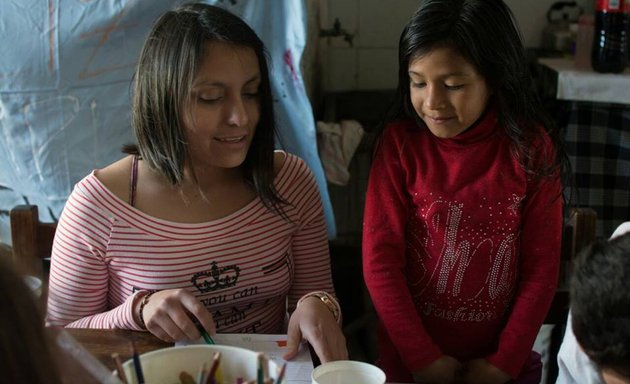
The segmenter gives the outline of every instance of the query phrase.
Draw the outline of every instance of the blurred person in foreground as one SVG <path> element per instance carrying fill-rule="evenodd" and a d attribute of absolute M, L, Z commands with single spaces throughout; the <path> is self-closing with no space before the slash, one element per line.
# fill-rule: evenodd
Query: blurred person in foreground
<path fill-rule="evenodd" d="M 630 292 L 629 288 L 630 274 L 630 222 L 619 227 L 610 240 L 598 240 L 578 255 L 571 283 L 571 310 L 565 335 L 558 357 L 559 371 L 558 384 L 573 383 L 587 384 L 594 383 L 619 384 L 630 383 Z"/>
<path fill-rule="evenodd" d="M 35 297 L 24 281 L 7 261 L 0 259 L 0 310 L 2 314 L 0 318 L 0 372 L 2 372 L 2 382 L 8 383 L 51 384 L 61 383 L 59 372 L 48 335 L 45 330 L 43 317 L 37 305 Z"/>

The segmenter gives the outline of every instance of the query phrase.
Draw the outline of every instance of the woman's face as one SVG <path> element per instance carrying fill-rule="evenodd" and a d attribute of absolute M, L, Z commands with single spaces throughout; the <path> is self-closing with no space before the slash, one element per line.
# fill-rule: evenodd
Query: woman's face
<path fill-rule="evenodd" d="M 489 99 L 492 93 L 483 77 L 477 72 L 475 68 L 453 49 L 448 47 L 440 47 L 434 49 L 427 54 L 411 61 L 408 68 L 411 102 L 416 112 L 435 136 L 442 138 L 450 138 L 454 137 L 468 128 L 480 117 L 485 110 Z"/>
<path fill-rule="evenodd" d="M 189 153 L 195 167 L 232 168 L 239 167 L 243 162 L 250 146 L 260 117 L 259 87 L 261 80 L 260 68 L 254 49 L 235 46 L 225 42 L 207 42 L 193 82 L 191 100 L 183 119 Z"/>

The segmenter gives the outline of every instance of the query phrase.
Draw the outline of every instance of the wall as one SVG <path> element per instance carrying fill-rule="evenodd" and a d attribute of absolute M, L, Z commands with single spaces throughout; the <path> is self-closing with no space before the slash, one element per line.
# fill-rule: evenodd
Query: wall
<path fill-rule="evenodd" d="M 42 221 L 56 221 L 74 184 L 91 171 L 119 159 L 122 144 L 134 141 L 129 121 L 130 81 L 142 43 L 156 17 L 181 1 L 165 0 L 142 1 L 98 0 L 10 1 L 0 0 L 0 29 L 3 39 L 0 57 L 0 240 L 10 241 L 8 212 L 13 206 L 26 203 L 37 205 Z M 266 43 L 269 53 L 272 87 L 276 96 L 274 103 L 280 142 L 284 150 L 301 156 L 312 170 L 318 183 L 330 235 L 334 235 L 334 225 L 323 172 L 315 143 L 315 127 L 310 101 L 304 93 L 304 87 L 295 65 L 301 54 L 305 40 L 304 21 L 307 13 L 302 2 L 294 0 L 279 0 L 274 3 L 254 0 L 241 1 L 205 0 L 243 16 Z"/>
<path fill-rule="evenodd" d="M 402 28 L 419 4 L 419 0 L 324 0 L 319 2 L 318 19 L 320 29 L 331 29 L 336 17 L 340 22 L 342 28 L 354 36 L 352 46 L 342 37 L 319 37 L 318 50 L 322 63 L 321 90 L 325 92 L 351 90 L 391 89 L 395 87 L 397 67 L 397 42 Z M 546 12 L 556 0 L 505 0 L 514 13 L 522 33 L 526 47 L 539 47 L 542 32 L 547 23 Z M 593 0 L 579 0 L 578 4 L 582 6 L 586 12 L 592 12 Z"/>

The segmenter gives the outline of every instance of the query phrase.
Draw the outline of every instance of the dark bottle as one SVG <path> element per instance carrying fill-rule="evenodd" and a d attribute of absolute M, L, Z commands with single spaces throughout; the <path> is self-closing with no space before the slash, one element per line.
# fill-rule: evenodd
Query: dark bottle
<path fill-rule="evenodd" d="M 591 61 L 592 66 L 595 71 L 605 73 L 618 73 L 623 72 L 628 62 L 628 30 L 630 22 L 630 9 L 625 0 L 597 0 L 595 10 L 595 25 Z"/>

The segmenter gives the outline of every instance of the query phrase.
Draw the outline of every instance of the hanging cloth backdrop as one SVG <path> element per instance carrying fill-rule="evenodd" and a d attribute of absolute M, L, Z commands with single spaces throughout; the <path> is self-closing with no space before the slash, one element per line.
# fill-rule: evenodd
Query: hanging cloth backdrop
<path fill-rule="evenodd" d="M 0 1 L 0 35 L 3 39 L 0 61 L 0 240 L 9 242 L 8 211 L 15 205 L 28 203 L 40 206 L 40 219 L 48 221 L 57 219 L 74 184 L 93 169 L 102 167 L 122 157 L 121 145 L 134 141 L 130 125 L 130 94 L 132 74 L 143 42 L 153 22 L 158 16 L 178 3 L 171 0 L 22 0 L 18 1 Z M 244 18 L 264 41 L 270 54 L 271 79 L 275 100 L 276 116 L 280 138 L 278 147 L 302 157 L 313 171 L 319 184 L 330 238 L 335 236 L 334 218 L 323 171 L 317 152 L 315 126 L 312 110 L 303 85 L 299 64 L 306 40 L 306 8 L 303 1 L 287 0 L 220 0 L 206 2 L 223 7 Z"/>

